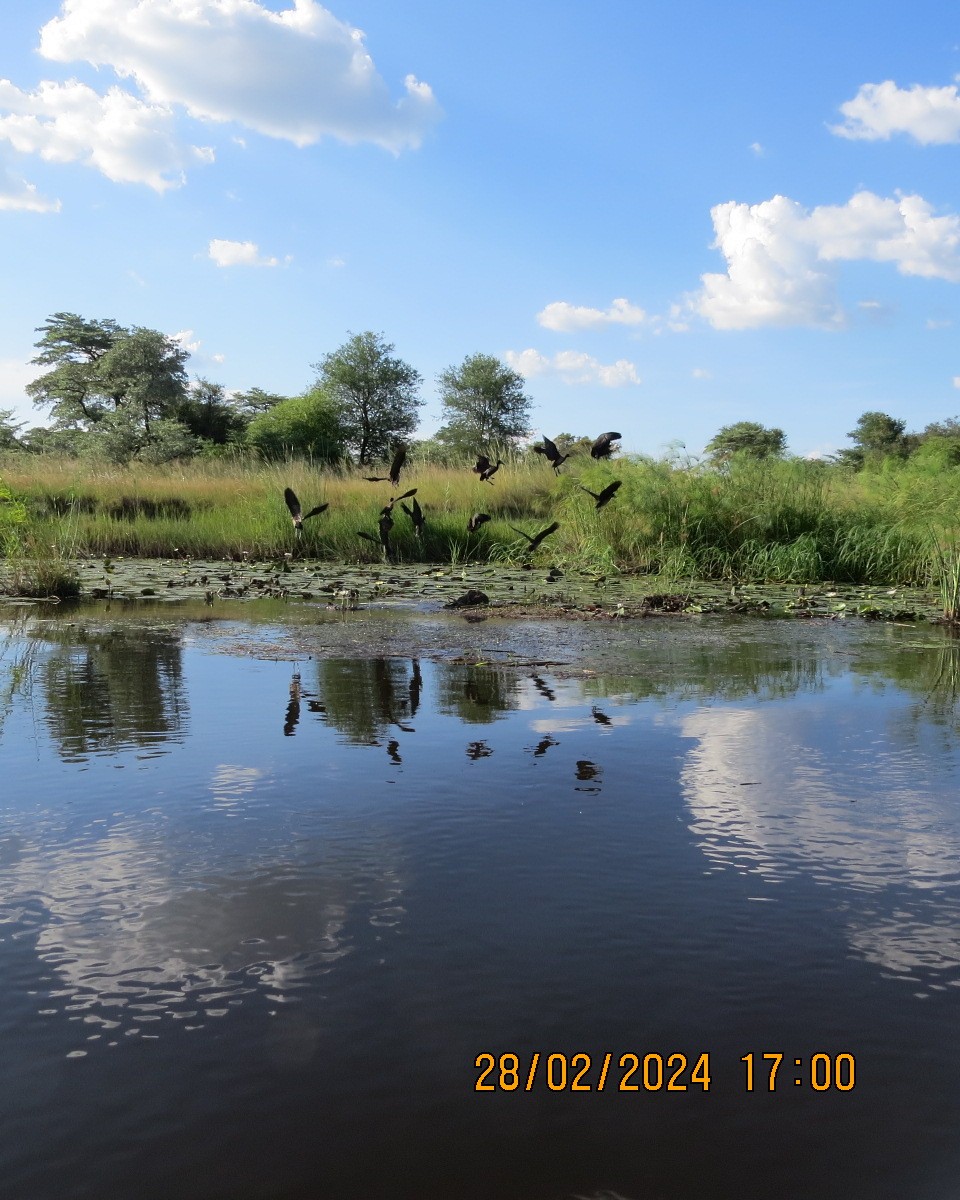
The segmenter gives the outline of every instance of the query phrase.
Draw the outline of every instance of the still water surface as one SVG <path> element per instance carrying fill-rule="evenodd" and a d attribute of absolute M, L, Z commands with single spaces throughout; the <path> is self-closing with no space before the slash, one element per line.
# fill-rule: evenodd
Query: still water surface
<path fill-rule="evenodd" d="M 705 644 L 673 635 L 667 669 L 635 652 L 625 674 L 561 679 L 549 670 L 402 658 L 272 661 L 228 654 L 198 626 L 71 621 L 7 624 L 0 667 L 0 1169 L 3 1195 L 28 1200 L 91 1198 L 454 1200 L 622 1196 L 635 1200 L 744 1197 L 947 1200 L 960 1195 L 960 726 L 958 646 L 936 633 L 893 629 L 737 634 Z"/>

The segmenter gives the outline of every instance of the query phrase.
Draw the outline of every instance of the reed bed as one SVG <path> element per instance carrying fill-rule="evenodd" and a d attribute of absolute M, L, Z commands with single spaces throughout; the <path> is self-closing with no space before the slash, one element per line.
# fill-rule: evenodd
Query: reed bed
<path fill-rule="evenodd" d="M 596 463 L 586 458 L 571 458 L 559 476 L 535 456 L 504 464 L 491 484 L 481 483 L 470 468 L 408 462 L 399 487 L 365 481 L 358 470 L 319 468 L 303 461 L 275 464 L 244 460 L 124 467 L 51 457 L 10 454 L 0 461 L 0 475 L 23 510 L 32 545 L 49 547 L 56 555 L 272 559 L 290 553 L 331 561 L 377 561 L 380 548 L 356 536 L 360 530 L 376 535 L 379 510 L 394 495 L 414 486 L 428 522 L 421 541 L 397 504 L 391 540 L 396 561 L 438 563 L 492 560 L 524 561 L 527 543 L 510 526 L 534 533 L 555 519 L 562 526 L 536 553 L 537 561 L 603 573 L 640 572 L 684 579 L 812 583 L 822 581 L 946 586 L 960 571 L 953 548 L 960 544 L 960 471 L 896 469 L 854 474 L 833 466 L 794 460 L 737 463 L 724 472 L 632 456 Z M 284 486 L 294 488 L 306 509 L 326 501 L 330 509 L 304 524 L 304 537 L 297 541 L 282 498 Z M 623 485 L 612 501 L 599 512 L 582 487 L 597 492 L 616 477 Z M 492 517 L 475 535 L 466 533 L 467 519 L 478 510 Z"/>

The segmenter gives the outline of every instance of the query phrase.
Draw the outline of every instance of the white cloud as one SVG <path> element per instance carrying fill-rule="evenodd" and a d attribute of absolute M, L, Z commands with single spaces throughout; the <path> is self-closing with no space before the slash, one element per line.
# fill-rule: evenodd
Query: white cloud
<path fill-rule="evenodd" d="M 845 205 L 825 205 L 809 210 L 781 194 L 754 206 L 731 201 L 714 207 L 711 211 L 716 237 L 714 245 L 727 259 L 727 274 L 703 274 L 703 289 L 689 300 L 690 306 L 718 329 L 803 325 L 836 328 L 846 320 L 836 295 L 833 262 L 865 260 L 894 263 L 901 273 L 960 282 L 960 219 L 955 215 L 935 216 L 930 205 L 917 195 L 883 198 L 866 191 L 856 194 Z"/>
<path fill-rule="evenodd" d="M 507 350 L 504 356 L 509 366 L 526 377 L 542 375 L 557 375 L 568 384 L 598 384 L 609 387 L 617 387 L 642 382 L 634 364 L 622 359 L 613 364 L 605 365 L 585 353 L 573 351 L 562 351 L 550 358 L 531 348 L 519 352 Z"/>
<path fill-rule="evenodd" d="M 749 148 L 757 157 L 762 157 L 766 151 L 763 145 L 758 142 L 752 142 Z"/>
<path fill-rule="evenodd" d="M 878 84 L 863 84 L 855 97 L 839 106 L 846 122 L 829 127 L 833 133 L 849 139 L 886 140 L 895 134 L 904 133 L 923 144 L 942 144 L 960 141 L 960 97 L 957 86 L 927 87 L 915 85 L 907 89 L 900 88 L 892 81 L 888 80 Z"/>
<path fill-rule="evenodd" d="M 960 376 L 953 376 L 952 379 L 952 384 L 954 388 L 960 389 Z"/>
<path fill-rule="evenodd" d="M 220 239 L 212 239 L 208 247 L 208 256 L 219 267 L 243 266 L 266 267 L 274 267 L 278 265 L 278 258 L 261 256 L 258 245 L 250 241 L 243 242 Z"/>
<path fill-rule="evenodd" d="M 608 310 L 572 305 L 564 301 L 558 301 L 548 304 L 536 317 L 542 327 L 556 331 L 564 332 L 580 329 L 587 329 L 614 324 L 633 326 L 642 325 L 648 318 L 644 310 L 632 304 L 626 298 L 614 299 Z"/>
<path fill-rule="evenodd" d="M 115 86 L 103 96 L 76 80 L 63 83 L 44 82 L 32 93 L 24 92 L 5 79 L 0 83 L 0 137 L 22 154 L 36 154 L 51 162 L 78 162 L 96 168 L 113 181 L 143 183 L 160 192 L 184 183 L 184 167 L 190 163 L 211 161 L 214 153 L 209 148 L 185 147 L 174 137 L 174 115 L 166 106 L 147 104 Z"/>
<path fill-rule="evenodd" d="M 200 339 L 196 338 L 193 330 L 182 330 L 175 333 L 168 335 L 172 340 L 177 342 L 182 348 L 192 354 L 196 353 L 199 349 L 201 343 Z"/>
<path fill-rule="evenodd" d="M 953 321 L 949 319 L 928 318 L 925 323 L 925 327 L 930 330 L 938 330 L 952 327 Z"/>
<path fill-rule="evenodd" d="M 699 380 L 706 380 L 712 378 L 712 374 L 709 370 L 702 368 L 693 368 L 691 373 L 692 378 Z"/>
<path fill-rule="evenodd" d="M 85 61 L 134 79 L 148 98 L 161 105 L 181 105 L 194 117 L 220 122 L 234 121 L 258 132 L 306 146 L 329 134 L 348 142 L 371 141 L 395 152 L 418 144 L 441 113 L 429 86 L 409 74 L 404 81 L 405 94 L 395 103 L 365 47 L 363 32 L 339 20 L 313 0 L 294 0 L 294 6 L 277 13 L 254 0 L 65 0 L 62 13 L 41 29 L 40 53 L 57 62 Z"/>
<path fill-rule="evenodd" d="M 0 163 L 0 211 L 22 210 L 42 213 L 60 211 L 61 205 L 60 201 L 46 198 L 39 193 L 36 186 L 17 176 Z"/>

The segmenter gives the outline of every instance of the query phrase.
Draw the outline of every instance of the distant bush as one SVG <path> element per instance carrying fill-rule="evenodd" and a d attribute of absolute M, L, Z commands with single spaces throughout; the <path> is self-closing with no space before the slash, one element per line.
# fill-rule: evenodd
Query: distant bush
<path fill-rule="evenodd" d="M 291 456 L 309 458 L 319 462 L 336 463 L 344 456 L 344 439 L 335 404 L 323 388 L 317 387 L 302 396 L 284 400 L 252 419 L 246 433 L 246 445 L 267 460 L 280 460 Z"/>

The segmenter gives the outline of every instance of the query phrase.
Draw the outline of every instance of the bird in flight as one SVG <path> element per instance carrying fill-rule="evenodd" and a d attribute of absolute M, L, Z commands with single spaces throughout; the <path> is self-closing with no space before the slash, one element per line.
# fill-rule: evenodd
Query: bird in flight
<path fill-rule="evenodd" d="M 528 540 L 529 544 L 527 548 L 530 553 L 536 550 L 545 539 L 547 537 L 557 531 L 560 527 L 560 523 L 556 521 L 535 535 L 530 535 L 512 526 L 510 528 Z"/>
<path fill-rule="evenodd" d="M 402 446 L 395 453 L 387 477 L 364 477 L 366 481 L 373 482 L 389 481 L 395 486 L 399 486 L 399 479 L 401 470 L 405 462 L 407 452 L 406 447 Z"/>
<path fill-rule="evenodd" d="M 502 460 L 497 460 L 495 464 L 491 463 L 488 457 L 484 455 L 480 455 L 474 468 L 473 469 L 474 473 L 478 473 L 481 481 L 492 482 L 492 477 L 499 469 L 503 464 Z"/>
<path fill-rule="evenodd" d="M 300 502 L 294 491 L 289 486 L 284 489 L 284 499 L 290 513 L 294 528 L 298 537 L 302 535 L 302 526 L 304 521 L 325 511 L 328 507 L 328 503 L 315 506 L 308 513 L 303 514 Z"/>
<path fill-rule="evenodd" d="M 544 456 L 550 461 L 554 468 L 555 474 L 559 474 L 559 468 L 570 456 L 570 454 L 561 454 L 556 444 L 544 435 L 543 440 L 543 445 L 534 447 L 535 452 Z"/>
<path fill-rule="evenodd" d="M 491 520 L 490 515 L 478 512 L 473 514 L 469 519 L 467 525 L 468 532 L 477 532 L 483 524 Z"/>
<path fill-rule="evenodd" d="M 596 502 L 595 507 L 598 510 L 605 506 L 613 497 L 622 485 L 622 481 L 618 480 L 614 480 L 598 493 L 580 485 L 581 489 L 594 498 Z"/>
<path fill-rule="evenodd" d="M 620 439 L 623 436 L 618 432 L 607 432 L 602 434 L 593 442 L 590 452 L 592 458 L 596 459 L 609 458 L 612 452 L 612 443 Z"/>
<path fill-rule="evenodd" d="M 401 507 L 410 519 L 414 527 L 417 538 L 422 538 L 423 531 L 425 524 L 425 518 L 421 507 L 414 497 L 412 504 L 412 508 L 402 503 Z"/>

